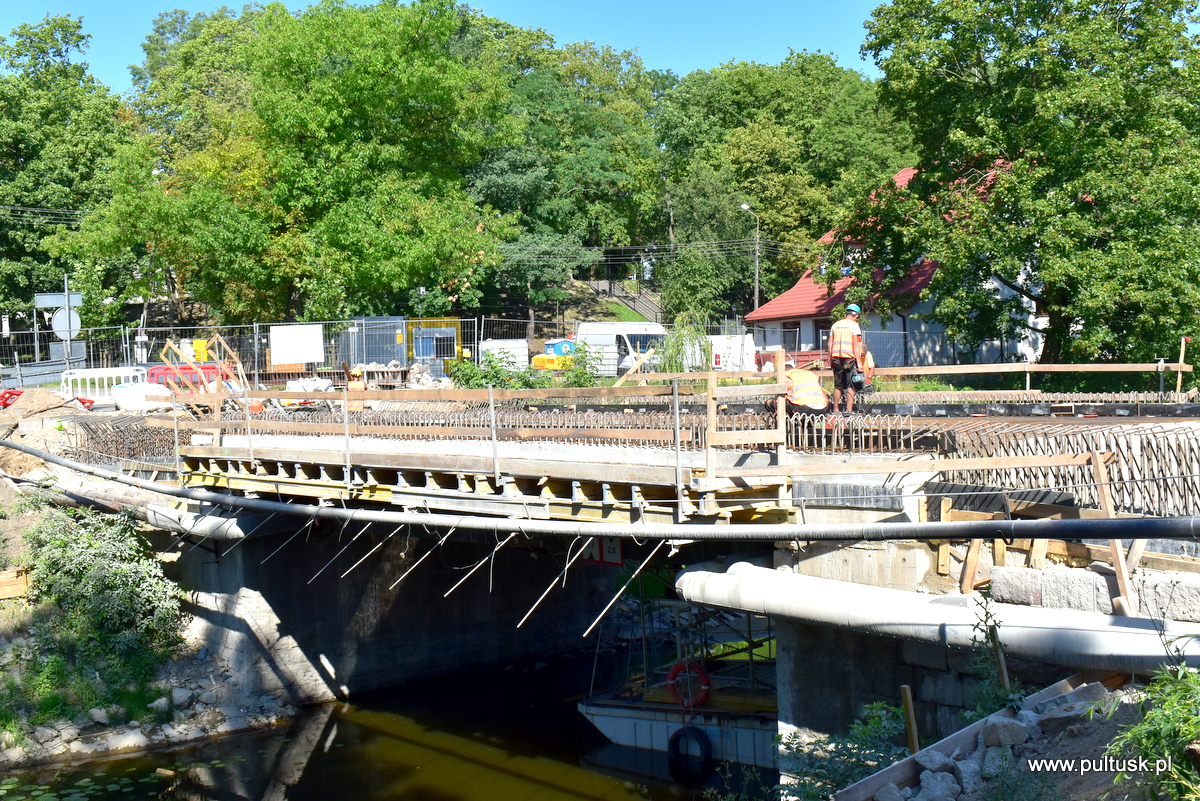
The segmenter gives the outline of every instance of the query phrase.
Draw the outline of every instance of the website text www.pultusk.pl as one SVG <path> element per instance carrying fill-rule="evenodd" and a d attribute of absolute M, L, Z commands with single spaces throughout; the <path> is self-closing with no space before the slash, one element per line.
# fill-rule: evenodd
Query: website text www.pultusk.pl
<path fill-rule="evenodd" d="M 1170 756 L 1159 759 L 1150 759 L 1143 757 L 1123 759 L 1107 755 L 1098 758 L 1058 759 L 1045 758 L 1028 760 L 1028 769 L 1032 772 L 1077 773 L 1081 775 L 1094 772 L 1151 773 L 1156 775 L 1172 771 L 1172 760 Z"/>

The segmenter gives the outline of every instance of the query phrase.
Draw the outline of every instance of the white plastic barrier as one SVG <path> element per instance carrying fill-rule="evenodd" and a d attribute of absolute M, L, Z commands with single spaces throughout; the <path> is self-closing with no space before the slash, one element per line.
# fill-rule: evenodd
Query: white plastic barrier
<path fill-rule="evenodd" d="M 125 383 L 144 383 L 147 379 L 147 370 L 142 367 L 131 366 L 129 367 L 72 369 L 63 371 L 60 390 L 71 397 L 87 398 L 94 400 L 113 400 L 113 386 Z"/>

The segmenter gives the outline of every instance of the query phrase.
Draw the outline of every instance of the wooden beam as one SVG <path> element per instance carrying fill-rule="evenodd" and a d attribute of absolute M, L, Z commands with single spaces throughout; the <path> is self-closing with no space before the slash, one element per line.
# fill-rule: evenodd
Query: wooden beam
<path fill-rule="evenodd" d="M 1130 581 L 1123 547 L 1119 539 L 1112 539 L 1109 544 L 1112 557 L 1112 565 L 1117 578 L 1119 596 L 1114 601 L 1114 608 L 1121 613 L 1127 612 L 1129 616 L 1138 617 L 1138 601 Z M 1092 464 L 1095 481 L 1101 509 L 1106 517 L 1114 517 L 1115 508 L 1105 461 L 1098 452 L 1093 452 Z"/>
<path fill-rule="evenodd" d="M 788 383 L 774 383 L 772 384 L 745 385 L 718 387 L 714 390 L 716 398 L 736 398 L 784 394 L 788 388 Z"/>
<path fill-rule="evenodd" d="M 1105 514 L 1102 510 L 1085 507 L 1070 506 L 1018 500 L 1010 500 L 1010 509 L 1013 515 L 1047 519 L 1100 519 L 1105 518 Z M 1132 513 L 1116 513 L 1117 518 L 1144 518 L 1148 516 Z"/>
<path fill-rule="evenodd" d="M 786 433 L 782 434 L 776 429 L 710 431 L 708 438 L 709 446 L 753 444 L 775 444 L 785 441 Z M 672 432 L 666 432 L 669 438 L 673 436 Z M 556 429 L 561 432 L 568 429 Z"/>
<path fill-rule="evenodd" d="M 976 458 L 968 459 L 918 459 L 890 461 L 857 461 L 796 464 L 759 467 L 728 468 L 715 471 L 717 477 L 736 478 L 758 476 L 804 476 L 874 474 L 893 474 L 955 472 L 1073 466 L 1085 466 L 1091 461 L 1091 454 L 1073 454 Z M 1116 456 L 1108 452 L 1104 457 L 1110 461 Z"/>
<path fill-rule="evenodd" d="M 1159 363 L 1095 364 L 1048 364 L 998 363 L 994 364 L 916 366 L 908 367 L 882 367 L 876 369 L 876 375 L 945 375 L 1051 373 L 1074 373 L 1159 372 Z M 1171 371 L 1192 372 L 1194 368 L 1191 364 L 1165 363 L 1165 369 Z"/>
<path fill-rule="evenodd" d="M 1034 542 L 1045 542 L 1047 554 L 1072 559 L 1078 559 L 1102 562 L 1111 565 L 1112 555 L 1110 546 L 1099 546 L 1053 540 L 1040 540 Z M 1140 564 L 1151 569 L 1195 573 L 1200 574 L 1200 558 L 1180 555 L 1170 555 L 1151 552 L 1143 552 L 1140 559 Z M 1017 538 L 1007 547 L 1007 551 L 1028 552 L 1034 543 L 1027 539 Z"/>
<path fill-rule="evenodd" d="M 639 356 L 634 365 L 624 374 L 617 379 L 612 386 L 620 388 L 631 375 L 639 372 L 641 367 L 655 352 L 655 348 L 652 347 Z"/>
<path fill-rule="evenodd" d="M 1031 544 L 1028 550 L 1028 566 L 1033 569 L 1044 570 L 1046 563 L 1046 557 L 1048 549 L 1048 540 L 1035 540 Z"/>
<path fill-rule="evenodd" d="M 1000 567 L 1005 567 L 1007 556 L 1007 545 L 1003 539 L 993 539 L 993 565 Z"/>
<path fill-rule="evenodd" d="M 982 543 L 982 539 L 972 539 L 969 544 L 965 562 L 964 562 L 960 584 L 960 592 L 963 594 L 969 594 L 973 592 L 975 579 Z"/>
<path fill-rule="evenodd" d="M 978 521 L 1003 519 L 1007 519 L 1005 515 L 1001 512 L 983 512 L 979 511 L 951 509 L 948 516 L 943 516 L 943 521 Z"/>
<path fill-rule="evenodd" d="M 908 748 L 912 754 L 917 753 L 920 749 L 914 702 L 910 685 L 905 684 L 900 687 L 903 707 Z"/>
<path fill-rule="evenodd" d="M 1132 543 L 1130 550 L 1127 555 L 1127 571 L 1131 576 L 1139 566 L 1147 543 L 1147 539 L 1135 539 Z"/>

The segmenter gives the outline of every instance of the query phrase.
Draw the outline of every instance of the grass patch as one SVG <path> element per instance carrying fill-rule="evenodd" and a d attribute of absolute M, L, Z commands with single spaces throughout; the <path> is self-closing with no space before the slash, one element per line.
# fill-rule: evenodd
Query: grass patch
<path fill-rule="evenodd" d="M 624 304 L 616 301 L 604 301 L 603 303 L 612 319 L 619 322 L 650 322 L 648 319 Z"/>

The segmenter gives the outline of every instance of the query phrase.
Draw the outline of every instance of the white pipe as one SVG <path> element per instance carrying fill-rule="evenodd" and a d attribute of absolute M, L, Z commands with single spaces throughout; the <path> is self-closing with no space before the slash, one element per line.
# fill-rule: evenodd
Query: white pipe
<path fill-rule="evenodd" d="M 978 616 L 976 599 L 968 596 L 934 596 L 795 574 L 739 562 L 720 572 L 695 568 L 681 572 L 676 579 L 676 592 L 686 601 L 910 640 L 948 647 L 972 648 Z M 1182 651 L 1189 665 L 1200 665 L 1200 624 L 1112 616 L 1078 611 L 992 603 L 991 607 L 999 622 L 1001 639 L 1012 656 L 1064 666 L 1146 674 L 1169 662 L 1164 642 Z"/>

